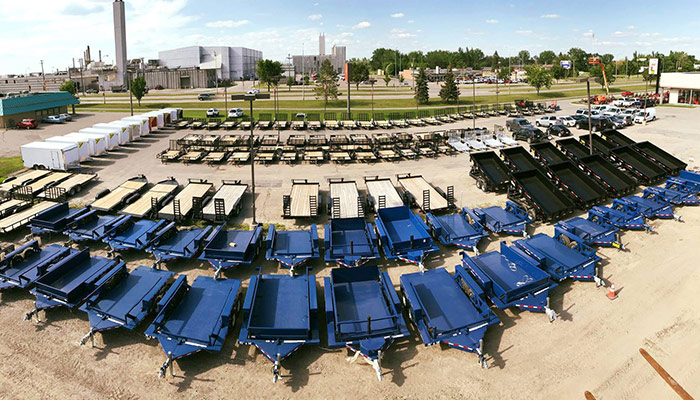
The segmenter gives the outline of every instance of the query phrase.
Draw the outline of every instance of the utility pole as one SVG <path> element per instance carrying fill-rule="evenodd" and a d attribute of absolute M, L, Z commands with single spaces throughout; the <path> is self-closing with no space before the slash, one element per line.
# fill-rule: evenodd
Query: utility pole
<path fill-rule="evenodd" d="M 80 84 L 83 95 L 85 95 L 85 90 L 83 76 L 83 66 L 84 62 L 82 58 L 80 60 L 79 58 L 80 70 L 81 84 Z"/>
<path fill-rule="evenodd" d="M 41 66 L 42 75 L 43 83 L 43 91 L 46 92 L 46 82 L 44 70 L 44 61 L 42 60 L 40 60 Z"/>
<path fill-rule="evenodd" d="M 350 93 L 351 87 L 350 83 L 351 69 L 350 63 L 346 62 L 345 65 L 346 70 L 346 74 L 347 94 L 347 109 L 348 119 L 351 119 L 351 98 Z"/>
<path fill-rule="evenodd" d="M 472 77 L 473 89 L 473 99 L 472 108 L 475 112 L 476 103 L 475 94 L 475 81 L 474 77 Z M 474 114 L 472 119 L 473 123 L 473 129 L 475 129 L 476 114 L 472 113 Z"/>
<path fill-rule="evenodd" d="M 304 47 L 304 43 L 302 43 L 302 101 L 306 100 L 305 99 L 305 86 L 306 82 L 305 75 L 305 60 Z"/>
<path fill-rule="evenodd" d="M 588 79 L 586 80 L 587 84 L 587 98 L 588 112 L 589 144 L 589 151 L 590 155 L 593 155 L 593 150 L 592 129 L 591 113 L 590 86 L 590 80 Z"/>
<path fill-rule="evenodd" d="M 133 115 L 133 97 L 131 88 L 132 84 L 131 73 L 127 68 L 127 79 L 129 95 L 130 105 L 130 113 L 132 117 Z"/>

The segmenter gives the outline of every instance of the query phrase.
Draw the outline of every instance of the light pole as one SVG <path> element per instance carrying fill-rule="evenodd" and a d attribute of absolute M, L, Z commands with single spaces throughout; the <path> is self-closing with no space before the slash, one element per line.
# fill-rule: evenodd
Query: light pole
<path fill-rule="evenodd" d="M 254 137 L 254 129 L 253 102 L 257 99 L 270 99 L 270 93 L 258 93 L 256 94 L 240 94 L 232 95 L 232 100 L 242 100 L 250 102 L 250 139 L 249 143 L 251 167 L 251 188 L 253 200 L 252 204 L 253 218 L 253 224 L 257 224 L 256 218 L 255 195 L 255 179 L 254 170 L 255 160 Z"/>
<path fill-rule="evenodd" d="M 374 121 L 374 104 L 373 95 L 374 95 L 373 91 L 374 83 L 377 81 L 374 79 L 370 79 L 371 87 L 371 109 L 372 121 Z"/>
<path fill-rule="evenodd" d="M 588 113 L 588 117 L 589 139 L 589 151 L 590 155 L 593 155 L 593 149 L 592 130 L 591 111 L 590 84 L 590 80 L 588 79 L 586 80 L 587 84 L 587 97 Z"/>
<path fill-rule="evenodd" d="M 475 112 L 476 103 L 475 92 L 475 79 L 476 78 L 472 77 L 473 89 L 473 99 L 472 108 Z M 473 122 L 473 129 L 475 129 L 475 125 L 476 115 L 475 113 L 471 113 L 473 114 L 472 118 Z"/>
<path fill-rule="evenodd" d="M 127 84 L 129 93 L 130 107 L 130 113 L 132 117 L 133 115 L 133 99 L 131 87 L 132 86 L 131 73 L 127 68 Z"/>

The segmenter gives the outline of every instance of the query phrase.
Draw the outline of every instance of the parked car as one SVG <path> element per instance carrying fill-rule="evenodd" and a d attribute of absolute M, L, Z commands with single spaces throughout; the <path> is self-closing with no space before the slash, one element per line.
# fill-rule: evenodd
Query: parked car
<path fill-rule="evenodd" d="M 48 116 L 43 118 L 42 121 L 48 123 L 63 123 L 66 121 L 61 116 L 57 115 L 50 115 Z"/>
<path fill-rule="evenodd" d="M 547 127 L 555 124 L 559 119 L 559 117 L 552 115 L 546 115 L 539 118 L 537 118 L 535 122 L 536 126 L 538 126 Z"/>
<path fill-rule="evenodd" d="M 198 95 L 198 100 L 200 101 L 209 100 L 213 98 L 214 96 L 213 94 L 209 93 L 202 93 Z"/>
<path fill-rule="evenodd" d="M 635 115 L 634 120 L 635 123 L 643 123 L 646 119 L 646 122 L 652 121 L 656 119 L 656 110 L 653 108 L 647 108 L 646 112 L 646 116 L 644 110 L 641 110 Z"/>
<path fill-rule="evenodd" d="M 127 92 L 127 90 L 125 86 L 121 85 L 119 86 L 112 86 L 111 89 L 112 92 L 115 93 Z"/>
<path fill-rule="evenodd" d="M 621 98 L 613 101 L 612 105 L 619 107 L 628 107 L 632 106 L 635 102 L 636 99 L 632 98 Z"/>
<path fill-rule="evenodd" d="M 592 117 L 590 121 L 591 122 L 592 130 L 597 131 L 602 131 L 608 129 L 613 129 L 613 123 L 606 118 Z M 587 117 L 578 121 L 575 128 L 589 130 L 589 121 Z"/>
<path fill-rule="evenodd" d="M 541 130 L 530 125 L 529 127 L 524 127 L 518 130 L 514 131 L 513 135 L 513 139 L 518 140 L 526 141 L 528 143 L 535 143 L 539 142 L 546 141 L 548 137 L 546 133 Z"/>
<path fill-rule="evenodd" d="M 251 89 L 247 91 L 247 94 L 256 94 L 260 93 L 260 90 L 255 88 L 253 89 Z"/>
<path fill-rule="evenodd" d="M 65 121 L 72 121 L 72 116 L 70 114 L 66 113 L 62 113 L 58 115 L 64 118 Z"/>
<path fill-rule="evenodd" d="M 564 125 L 568 127 L 572 127 L 575 126 L 577 120 L 576 119 L 574 116 L 561 116 L 563 117 L 559 117 L 559 119 L 562 123 Z"/>
<path fill-rule="evenodd" d="M 588 114 L 588 110 L 586 109 L 577 109 L 576 114 L 578 115 L 582 115 L 587 116 Z M 600 115 L 598 114 L 600 113 L 596 110 L 592 109 L 591 111 L 591 115 L 594 116 Z"/>
<path fill-rule="evenodd" d="M 34 119 L 24 119 L 20 121 L 16 124 L 17 129 L 18 128 L 31 129 L 37 128 L 38 124 L 38 122 Z"/>
<path fill-rule="evenodd" d="M 88 89 L 84 92 L 87 94 L 97 94 L 98 92 L 98 90 L 96 89 Z"/>
<path fill-rule="evenodd" d="M 608 116 L 607 118 L 613 125 L 615 129 L 621 129 L 626 127 L 627 126 L 624 120 L 615 116 Z"/>
<path fill-rule="evenodd" d="M 239 118 L 243 117 L 243 113 L 242 109 L 238 108 L 233 108 L 229 110 L 228 115 L 229 118 Z"/>
<path fill-rule="evenodd" d="M 532 125 L 527 119 L 521 118 L 514 118 L 506 121 L 506 128 L 511 131 L 515 131 L 519 130 L 523 127 L 527 126 L 532 127 Z"/>
<path fill-rule="evenodd" d="M 219 116 L 219 112 L 218 109 L 214 108 L 208 108 L 206 112 L 207 117 L 217 117 Z"/>
<path fill-rule="evenodd" d="M 614 106 L 609 106 L 603 111 L 603 115 L 606 116 L 612 116 L 616 115 L 622 111 L 623 110 L 619 108 Z"/>
<path fill-rule="evenodd" d="M 546 132 L 549 137 L 553 136 L 564 137 L 570 136 L 572 135 L 570 130 L 565 126 L 560 124 L 556 124 L 558 125 L 551 125 L 547 128 Z"/>
<path fill-rule="evenodd" d="M 630 126 L 634 124 L 633 118 L 634 120 L 634 115 L 630 114 L 627 114 L 621 113 L 617 115 L 616 116 L 616 117 L 624 121 L 626 126 Z"/>

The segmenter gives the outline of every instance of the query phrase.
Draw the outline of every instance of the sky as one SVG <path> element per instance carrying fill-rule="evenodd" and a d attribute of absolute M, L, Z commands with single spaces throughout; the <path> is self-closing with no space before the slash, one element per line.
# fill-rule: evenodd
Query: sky
<path fill-rule="evenodd" d="M 217 45 L 240 46 L 261 50 L 264 57 L 285 62 L 287 54 L 318 54 L 318 33 L 326 33 L 326 53 L 335 44 L 347 46 L 347 57 L 370 57 L 373 49 L 380 47 L 394 48 L 406 52 L 413 50 L 455 50 L 459 47 L 478 47 L 487 54 L 514 55 L 524 48 L 534 55 L 544 50 L 565 51 L 572 47 L 580 47 L 589 52 L 611 53 L 620 58 L 639 52 L 682 50 L 700 57 L 700 1 L 592 0 L 543 1 L 539 0 L 486 1 L 448 0 L 350 0 L 340 1 L 318 0 L 296 1 L 290 0 L 226 1 L 204 0 L 126 0 L 127 58 L 157 59 L 158 51 L 193 45 Z M 63 70 L 81 57 L 86 46 L 90 45 L 94 59 L 101 49 L 104 61 L 113 62 L 115 53 L 111 0 L 0 0 L 0 37 L 6 38 L 0 48 L 0 74 L 37 72 L 43 59 L 46 71 Z"/>

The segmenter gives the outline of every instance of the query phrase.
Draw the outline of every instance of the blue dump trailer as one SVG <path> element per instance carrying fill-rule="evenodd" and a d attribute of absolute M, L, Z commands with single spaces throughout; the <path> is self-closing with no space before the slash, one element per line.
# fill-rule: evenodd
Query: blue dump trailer
<path fill-rule="evenodd" d="M 208 262 L 216 272 L 215 277 L 219 277 L 222 271 L 235 266 L 242 265 L 250 265 L 263 247 L 263 239 L 262 224 L 258 224 L 251 230 L 227 230 L 225 223 L 216 227 L 205 240 L 204 247 L 199 259 Z"/>
<path fill-rule="evenodd" d="M 681 191 L 672 189 L 657 187 L 649 187 L 644 189 L 642 197 L 649 199 L 652 198 L 659 198 L 677 206 L 697 206 L 699 202 L 696 194 L 685 191 Z"/>
<path fill-rule="evenodd" d="M 77 307 L 88 297 L 99 292 L 102 288 L 107 287 L 124 263 L 113 259 L 96 256 L 91 257 L 87 248 L 69 255 L 49 267 L 45 273 L 35 281 L 34 287 L 29 291 L 36 296 L 35 309 L 25 314 L 25 320 L 30 320 L 33 315 L 39 321 L 38 311 L 63 306 L 73 309 Z"/>
<path fill-rule="evenodd" d="M 596 214 L 589 211 L 588 218 L 576 217 L 563 221 L 559 221 L 555 226 L 555 236 L 559 235 L 562 231 L 568 232 L 569 236 L 574 236 L 583 241 L 586 245 L 591 246 L 612 247 L 623 250 L 625 249 L 620 237 L 620 229 L 610 222 Z"/>
<path fill-rule="evenodd" d="M 100 241 L 104 238 L 121 224 L 127 220 L 127 216 L 113 216 L 109 215 L 101 216 L 95 210 L 91 210 L 69 223 L 64 232 L 73 242 L 92 241 Z"/>
<path fill-rule="evenodd" d="M 575 242 L 576 238 L 568 235 L 565 232 L 554 238 L 542 233 L 537 234 L 530 238 L 517 240 L 513 243 L 528 255 L 541 263 L 540 267 L 545 271 L 556 281 L 561 281 L 567 278 L 583 281 L 594 281 L 598 287 L 604 284 L 602 280 L 598 275 L 596 264 L 602 259 L 597 256 L 595 250 L 581 242 Z"/>
<path fill-rule="evenodd" d="M 403 317 L 400 301 L 387 272 L 380 272 L 377 266 L 363 266 L 355 268 L 336 268 L 331 271 L 331 276 L 324 278 L 324 286 L 326 317 L 329 347 L 345 347 L 354 354 L 353 362 L 359 356 L 374 367 L 377 377 L 381 382 L 381 361 L 382 355 L 394 340 L 410 335 Z"/>
<path fill-rule="evenodd" d="M 375 221 L 381 243 L 387 259 L 397 259 L 418 265 L 421 271 L 425 270 L 423 262 L 427 255 L 438 250 L 428 232 L 428 228 L 421 218 L 412 212 L 408 206 L 382 208 L 377 211 L 377 217 Z"/>
<path fill-rule="evenodd" d="M 0 261 L 0 290 L 14 287 L 21 288 L 27 288 L 34 284 L 37 279 L 45 274 L 50 266 L 66 256 L 77 253 L 78 250 L 56 244 L 49 245 L 41 249 L 40 240 L 31 240 L 18 248 L 5 254 Z"/>
<path fill-rule="evenodd" d="M 378 241 L 373 227 L 371 223 L 365 221 L 364 218 L 336 218 L 330 220 L 324 229 L 325 234 L 324 236 L 325 262 L 334 262 L 341 266 L 348 267 L 354 267 L 363 265 L 369 261 L 380 258 Z"/>
<path fill-rule="evenodd" d="M 657 196 L 650 197 L 628 196 L 621 199 L 613 199 L 613 207 L 619 206 L 623 203 L 632 210 L 643 215 L 645 218 L 674 219 L 681 220 L 680 216 L 676 215 L 673 211 L 673 204 Z"/>
<path fill-rule="evenodd" d="M 478 253 L 478 244 L 480 240 L 488 236 L 478 218 L 472 211 L 464 207 L 460 213 L 437 216 L 430 213 L 426 213 L 426 221 L 432 235 L 444 245 L 453 245 L 462 248 L 471 250 Z"/>
<path fill-rule="evenodd" d="M 130 216 L 126 216 L 126 220 L 121 223 L 102 240 L 111 247 L 112 252 L 121 252 L 129 250 L 143 250 L 150 245 L 153 240 L 157 238 L 157 234 L 167 223 L 164 219 L 155 221 L 144 219 L 140 219 Z"/>
<path fill-rule="evenodd" d="M 77 209 L 71 209 L 67 202 L 63 203 L 57 204 L 40 213 L 29 221 L 28 226 L 31 228 L 32 234 L 37 235 L 58 233 L 62 233 L 71 222 L 90 211 L 89 207 Z"/>
<path fill-rule="evenodd" d="M 290 275 L 294 274 L 296 268 L 311 259 L 316 259 L 320 257 L 320 246 L 316 224 L 311 224 L 310 230 L 288 231 L 276 231 L 274 224 L 270 224 L 267 236 L 265 240 L 267 250 L 265 259 L 278 261 L 283 266 L 290 269 Z"/>
<path fill-rule="evenodd" d="M 502 310 L 511 307 L 516 307 L 522 310 L 536 312 L 544 312 L 552 323 L 556 318 L 556 314 L 549 306 L 549 292 L 557 286 L 550 276 L 541 268 L 542 262 L 529 256 L 521 249 L 515 246 L 509 246 L 504 242 L 500 242 L 500 252 L 494 251 L 471 257 L 462 252 L 462 264 L 455 267 L 456 275 L 469 275 L 474 279 L 465 281 L 473 291 L 482 293 L 493 305 Z"/>
<path fill-rule="evenodd" d="M 178 229 L 175 222 L 171 222 L 155 234 L 155 238 L 145 250 L 153 254 L 156 259 L 154 266 L 176 259 L 189 259 L 195 257 L 201 248 L 204 240 L 211 227 Z"/>
<path fill-rule="evenodd" d="M 483 347 L 483 337 L 488 327 L 500 322 L 483 298 L 483 292 L 468 274 L 457 273 L 453 278 L 444 267 L 428 271 L 405 274 L 400 277 L 401 294 L 408 312 L 409 319 L 416 327 L 424 344 L 428 346 L 443 343 L 453 348 L 468 352 L 476 353 L 480 364 L 485 368 L 487 367 Z"/>
<path fill-rule="evenodd" d="M 188 285 L 186 275 L 180 275 L 159 301 L 156 309 L 157 315 L 151 325 L 146 329 L 145 334 L 148 338 L 157 338 L 167 358 L 159 370 L 159 377 L 163 377 L 168 367 L 174 376 L 173 361 L 201 351 L 220 352 L 222 348 L 230 327 L 234 326 L 241 289 L 241 281 L 233 279 L 224 279 L 218 280 L 210 277 L 198 276 L 191 285 Z"/>
<path fill-rule="evenodd" d="M 242 325 L 238 343 L 256 346 L 273 364 L 273 383 L 279 378 L 281 362 L 307 344 L 319 344 L 319 323 L 315 276 L 310 274 L 296 276 L 280 275 L 265 275 L 259 274 L 251 277 L 242 310 Z"/>
<path fill-rule="evenodd" d="M 149 314 L 155 310 L 158 298 L 162 296 L 173 279 L 174 273 L 143 266 L 139 266 L 130 272 L 126 269 L 126 265 L 120 263 L 109 287 L 88 297 L 79 309 L 89 314 L 90 330 L 78 343 L 83 346 L 90 339 L 94 348 L 94 333 L 120 328 L 124 328 L 128 330 L 134 330 Z"/>
<path fill-rule="evenodd" d="M 618 202 L 617 205 L 614 199 L 612 207 L 600 206 L 593 207 L 588 211 L 589 219 L 593 215 L 613 225 L 618 228 L 628 230 L 641 230 L 652 231 L 653 229 L 647 224 L 643 215 L 636 211 L 636 206 L 631 205 L 629 206 L 624 202 Z"/>
<path fill-rule="evenodd" d="M 507 201 L 505 207 L 493 206 L 485 208 L 473 208 L 472 211 L 480 223 L 488 230 L 496 234 L 509 234 L 523 236 L 527 236 L 527 225 L 534 221 L 528 216 L 527 211 L 513 202 Z"/>

